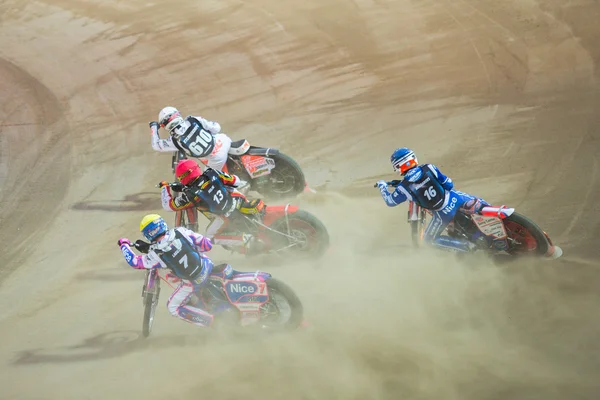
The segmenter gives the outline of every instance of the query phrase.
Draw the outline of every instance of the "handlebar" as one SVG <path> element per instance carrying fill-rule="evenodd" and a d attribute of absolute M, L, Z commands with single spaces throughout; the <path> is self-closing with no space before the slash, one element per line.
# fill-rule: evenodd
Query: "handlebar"
<path fill-rule="evenodd" d="M 132 246 L 136 248 L 138 250 L 143 253 L 147 253 L 149 249 L 150 243 L 148 243 L 140 239 L 139 239 L 132 243 Z"/>
<path fill-rule="evenodd" d="M 161 188 L 165 186 L 168 186 L 173 190 L 177 192 L 178 191 L 182 191 L 184 187 L 184 185 L 179 182 L 174 182 L 172 183 L 164 181 L 161 181 L 154 187 Z"/>
<path fill-rule="evenodd" d="M 391 180 L 386 182 L 387 185 L 393 187 L 397 187 L 402 181 L 403 180 Z M 378 186 L 376 182 L 373 187 L 376 188 Z"/>

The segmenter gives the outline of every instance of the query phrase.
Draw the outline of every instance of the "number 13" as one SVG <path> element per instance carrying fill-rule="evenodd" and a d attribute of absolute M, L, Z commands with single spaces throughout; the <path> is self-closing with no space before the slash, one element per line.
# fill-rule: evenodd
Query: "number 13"
<path fill-rule="evenodd" d="M 222 192 L 220 191 L 219 191 L 214 194 L 213 199 L 217 204 L 220 204 L 224 197 Z"/>

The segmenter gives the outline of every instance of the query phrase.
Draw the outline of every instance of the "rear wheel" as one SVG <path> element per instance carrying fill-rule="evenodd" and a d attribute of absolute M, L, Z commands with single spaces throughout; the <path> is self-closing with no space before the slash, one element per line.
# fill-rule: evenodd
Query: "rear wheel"
<path fill-rule="evenodd" d="M 528 218 L 517 213 L 514 213 L 502 221 L 507 233 L 509 245 L 508 253 L 515 256 L 532 255 L 536 255 L 540 256 L 547 253 L 550 245 L 546 236 L 540 227 Z"/>
<path fill-rule="evenodd" d="M 271 277 L 267 282 L 267 286 L 269 291 L 269 301 L 260 307 L 261 320 L 261 324 L 263 328 L 272 329 L 279 329 L 290 330 L 297 329 L 303 321 L 303 305 L 293 290 L 285 283 Z"/>
<path fill-rule="evenodd" d="M 306 184 L 304 173 L 301 168 L 294 159 L 282 153 L 278 153 L 277 155 L 271 157 L 275 159 L 275 167 L 269 176 L 270 185 L 267 192 L 265 195 L 272 199 L 279 199 L 287 197 L 294 197 L 303 192 Z"/>
<path fill-rule="evenodd" d="M 282 254 L 292 254 L 297 258 L 318 258 L 322 256 L 329 247 L 329 235 L 327 229 L 321 221 L 313 215 L 303 210 L 299 210 L 294 213 L 279 219 L 273 224 L 272 229 L 285 234 L 283 235 L 273 232 L 269 232 L 273 250 Z"/>
<path fill-rule="evenodd" d="M 300 166 L 290 157 L 282 153 L 278 153 L 267 156 L 275 161 L 275 166 L 270 172 L 270 174 L 253 179 L 249 179 L 252 185 L 252 190 L 256 191 L 268 200 L 276 200 L 294 197 L 303 192 L 305 187 L 305 176 Z M 245 169 L 243 174 L 247 175 Z"/>

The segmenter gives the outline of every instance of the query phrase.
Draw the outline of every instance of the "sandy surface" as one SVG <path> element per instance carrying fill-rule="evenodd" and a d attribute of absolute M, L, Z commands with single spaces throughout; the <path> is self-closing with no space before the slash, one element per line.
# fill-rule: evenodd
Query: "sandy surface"
<path fill-rule="evenodd" d="M 599 205 L 600 107 L 597 64 L 600 60 L 600 7 L 595 1 L 473 0 L 445 1 L 378 0 L 285 2 L 270 0 L 187 1 L 4 0 L 0 6 L 0 239 L 3 257 L 0 275 L 0 399 L 163 399 L 167 398 L 262 399 L 596 399 L 600 397 L 598 330 Z M 115 243 L 120 236 L 136 237 L 140 217 L 161 207 L 155 183 L 170 176 L 170 156 L 151 151 L 147 125 L 165 104 L 219 121 L 230 136 L 280 148 L 300 162 L 318 194 L 295 201 L 322 218 L 330 229 L 334 249 L 320 264 L 265 267 L 298 290 L 315 330 L 296 335 L 259 339 L 217 338 L 173 318 L 161 306 L 151 339 L 140 339 L 142 275 L 127 268 Z M 413 147 L 422 162 L 433 162 L 454 179 L 458 187 L 494 203 L 511 205 L 536 221 L 566 250 L 562 261 L 521 263 L 500 268 L 478 258 L 465 265 L 439 254 L 414 254 L 410 248 L 404 206 L 388 210 L 371 184 L 378 179 L 391 177 L 388 155 L 398 146 Z M 215 259 L 229 261 L 242 270 L 262 267 L 217 249 Z"/>

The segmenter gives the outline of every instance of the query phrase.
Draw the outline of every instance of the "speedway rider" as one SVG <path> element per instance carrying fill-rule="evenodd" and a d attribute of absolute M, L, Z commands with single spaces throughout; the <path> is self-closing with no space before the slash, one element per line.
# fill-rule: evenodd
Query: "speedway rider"
<path fill-rule="evenodd" d="M 390 194 L 386 181 L 381 180 L 376 183 L 386 204 L 391 207 L 396 206 L 408 200 L 416 203 L 421 207 L 432 211 L 433 216 L 432 220 L 426 228 L 424 238 L 426 242 L 443 249 L 464 252 L 473 251 L 480 246 L 488 247 L 487 241 L 482 236 L 480 240 L 473 239 L 477 244 L 465 239 L 446 236 L 441 234 L 454 218 L 460 207 L 465 214 L 473 214 L 479 212 L 483 206 L 490 205 L 483 200 L 473 196 L 453 189 L 454 185 L 451 179 L 444 175 L 434 164 L 424 164 L 419 166 L 417 158 L 413 151 L 407 148 L 399 148 L 394 151 L 390 159 L 394 170 L 405 178 L 401 181 L 395 181 L 394 184 L 398 184 L 394 192 Z"/>
<path fill-rule="evenodd" d="M 181 281 L 167 302 L 168 311 L 174 316 L 196 325 L 206 327 L 210 326 L 213 320 L 213 315 L 196 306 L 187 305 L 187 300 L 205 284 L 213 269 L 213 261 L 202 253 L 211 250 L 212 244 L 209 239 L 184 227 L 169 229 L 163 218 L 157 214 L 149 214 L 144 217 L 140 224 L 140 230 L 150 244 L 140 241 L 145 248 L 139 247 L 148 254 L 136 255 L 132 250 L 132 243 L 126 238 L 119 239 L 118 244 L 128 265 L 136 269 L 143 269 L 166 268 L 171 270 Z"/>
<path fill-rule="evenodd" d="M 164 152 L 170 152 L 183 151 L 187 156 L 201 159 L 209 168 L 227 172 L 226 165 L 228 154 L 232 141 L 230 137 L 221 132 L 221 127 L 218 122 L 210 121 L 199 116 L 188 116 L 184 119 L 181 114 L 175 107 L 168 106 L 159 111 L 158 122 L 150 122 L 152 134 L 152 147 L 155 151 Z M 160 139 L 158 132 L 159 127 L 165 128 L 171 135 L 166 139 Z M 248 184 L 244 181 L 240 181 L 240 188 Z"/>
<path fill-rule="evenodd" d="M 195 207 L 201 211 L 211 213 L 213 218 L 206 229 L 206 235 L 213 243 L 229 249 L 233 248 L 240 253 L 249 255 L 260 250 L 261 244 L 251 235 L 238 232 L 223 234 L 231 221 L 242 214 L 255 218 L 262 219 L 265 206 L 261 199 L 247 200 L 245 196 L 237 190 L 240 184 L 240 178 L 208 167 L 203 173 L 195 160 L 186 159 L 179 162 L 176 168 L 175 174 L 180 183 L 169 184 L 164 181 L 160 183 L 162 204 L 164 210 L 179 211 Z"/>

